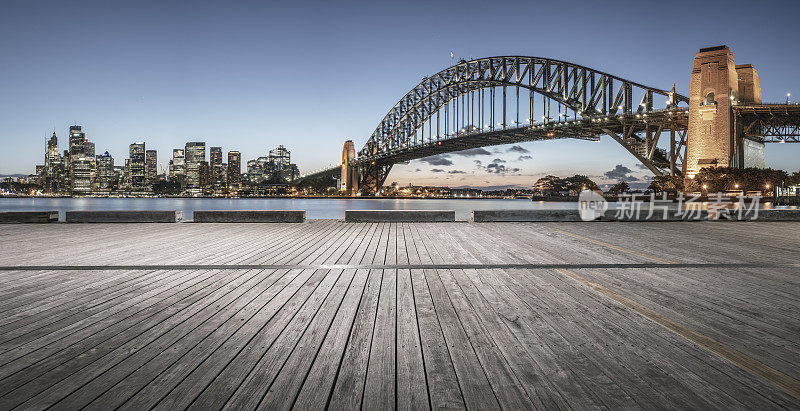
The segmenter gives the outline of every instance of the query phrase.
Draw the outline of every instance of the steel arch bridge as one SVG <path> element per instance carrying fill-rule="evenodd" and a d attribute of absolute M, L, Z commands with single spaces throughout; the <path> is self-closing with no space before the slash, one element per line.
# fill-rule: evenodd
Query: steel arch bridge
<path fill-rule="evenodd" d="M 358 171 L 358 186 L 362 193 L 373 194 L 380 190 L 393 164 L 438 154 L 486 146 L 528 141 L 568 138 L 598 141 L 601 135 L 609 135 L 656 175 L 680 175 L 688 123 L 688 98 L 671 91 L 646 86 L 603 72 L 568 62 L 547 58 L 520 56 L 499 56 L 460 62 L 433 75 L 426 77 L 395 104 L 378 125 L 356 157 L 346 161 L 348 167 L 355 167 Z M 300 177 L 304 179 L 338 172 L 341 167 L 335 166 Z M 669 135 L 669 149 L 658 148 L 661 135 Z"/>

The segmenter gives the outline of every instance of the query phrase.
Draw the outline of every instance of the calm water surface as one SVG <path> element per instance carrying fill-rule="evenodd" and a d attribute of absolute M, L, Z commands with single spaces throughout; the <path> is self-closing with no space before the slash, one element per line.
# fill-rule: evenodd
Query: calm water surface
<path fill-rule="evenodd" d="M 347 209 L 370 209 L 401 210 L 408 209 L 455 210 L 457 219 L 464 220 L 471 219 L 471 210 L 492 209 L 577 209 L 577 202 L 535 202 L 523 199 L 326 199 L 322 198 L 306 199 L 279 198 L 259 199 L 192 198 L 0 198 L 0 211 L 58 211 L 63 221 L 66 211 L 73 210 L 182 210 L 184 219 L 192 219 L 194 210 L 306 210 L 306 217 L 310 219 L 342 219 Z"/>

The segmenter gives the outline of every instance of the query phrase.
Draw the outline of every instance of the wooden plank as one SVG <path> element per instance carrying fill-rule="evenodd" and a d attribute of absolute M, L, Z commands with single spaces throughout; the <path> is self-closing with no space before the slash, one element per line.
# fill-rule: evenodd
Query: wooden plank
<path fill-rule="evenodd" d="M 383 270 L 381 286 L 367 368 L 362 407 L 368 409 L 374 409 L 388 406 L 396 406 L 396 329 L 397 325 L 396 300 L 396 270 Z"/>
<path fill-rule="evenodd" d="M 291 354 L 296 350 L 304 336 L 308 336 L 305 342 L 309 344 L 317 335 L 313 333 L 306 333 L 312 326 L 317 325 L 327 331 L 326 320 L 330 320 L 330 315 L 335 314 L 343 296 L 353 278 L 353 272 L 344 273 L 340 270 L 331 270 L 326 275 L 318 288 L 276 340 L 266 351 L 224 406 L 236 409 L 252 409 L 257 408 Z M 197 402 L 191 406 L 196 409 L 207 409 L 204 403 Z M 317 315 L 321 311 L 328 315 Z M 302 351 L 298 355 L 303 356 Z"/>
<path fill-rule="evenodd" d="M 127 358 L 135 347 L 148 346 L 158 339 L 162 342 L 171 341 L 180 337 L 182 332 L 194 324 L 212 316 L 219 310 L 213 303 L 221 300 L 224 304 L 244 293 L 248 288 L 239 286 L 258 279 L 252 276 L 245 276 L 245 270 L 228 283 L 227 287 L 217 289 L 186 308 L 188 316 L 174 315 L 156 324 L 144 332 L 134 336 L 129 336 L 128 342 L 109 352 L 99 351 L 100 357 L 76 357 L 69 361 L 27 383 L 10 394 L 0 398 L 0 407 L 12 406 L 24 402 L 24 407 L 42 407 L 54 404 L 68 394 Z M 74 370 L 72 375 L 62 373 L 63 369 Z M 79 369 L 81 373 L 73 373 Z"/>
<path fill-rule="evenodd" d="M 324 341 L 331 332 L 332 328 L 337 325 L 337 318 L 342 317 L 346 320 L 353 317 L 344 312 L 355 313 L 356 303 L 360 297 L 366 277 L 365 271 L 356 279 L 356 270 L 345 270 L 340 280 L 335 286 L 325 301 L 285 362 L 259 404 L 257 408 L 270 410 L 279 409 L 290 410 L 297 398 L 302 387 L 307 379 L 310 369 L 315 362 L 332 359 L 319 356 Z M 341 356 L 337 355 L 331 365 L 338 365 Z M 357 287 L 352 288 L 355 283 L 361 284 Z"/>
<path fill-rule="evenodd" d="M 69 327 L 54 331 L 44 337 L 0 354 L 0 366 L 3 371 L 0 387 L 0 395 L 4 394 L 76 356 L 89 350 L 96 352 L 113 349 L 127 341 L 126 331 L 137 333 L 137 328 L 165 319 L 174 313 L 198 300 L 205 295 L 202 291 L 228 273 L 207 271 L 189 271 L 185 273 L 191 277 L 178 284 L 165 284 L 161 290 L 155 290 L 151 295 L 143 294 L 139 300 L 131 300 L 132 306 L 119 305 L 107 315 L 96 319 L 88 319 Z"/>
<path fill-rule="evenodd" d="M 270 347 L 308 299 L 318 287 L 328 270 L 303 270 L 299 276 L 271 303 L 272 307 L 264 317 L 254 317 L 261 323 L 254 329 L 248 329 L 246 333 L 238 334 L 224 344 L 217 352 L 221 354 L 210 357 L 181 381 L 179 385 L 158 401 L 158 408 L 186 408 L 191 405 L 201 407 L 209 403 L 217 404 L 214 408 L 220 408 L 230 397 L 250 372 L 266 350 Z M 135 401 L 150 401 L 149 397 L 137 395 L 133 400 L 123 406 L 124 409 L 139 409 Z"/>
<path fill-rule="evenodd" d="M 369 358 L 372 342 L 379 297 L 382 287 L 382 270 L 369 270 L 367 283 L 362 300 L 355 318 L 332 392 L 328 401 L 328 408 L 335 410 L 349 410 L 361 408 Z"/>
<path fill-rule="evenodd" d="M 272 301 L 276 295 L 282 291 L 286 285 L 295 278 L 297 272 L 290 273 L 286 270 L 277 270 L 254 288 L 258 295 L 214 329 L 211 322 L 205 327 L 198 327 L 140 367 L 97 397 L 90 403 L 84 406 L 89 409 L 102 409 L 117 408 L 148 386 L 157 387 L 162 395 L 177 384 L 187 373 L 195 368 L 230 338 L 244 327 Z M 97 396 L 100 391 L 85 386 L 81 389 Z M 150 391 L 148 395 L 158 398 L 157 393 Z"/>
<path fill-rule="evenodd" d="M 367 289 L 368 270 L 361 269 L 357 271 L 338 313 L 334 319 L 329 331 L 316 356 L 298 394 L 296 396 L 292 403 L 283 403 L 297 409 L 323 409 L 327 406 L 339 369 L 342 365 L 346 348 L 355 323 L 357 312 L 363 302 Z"/>

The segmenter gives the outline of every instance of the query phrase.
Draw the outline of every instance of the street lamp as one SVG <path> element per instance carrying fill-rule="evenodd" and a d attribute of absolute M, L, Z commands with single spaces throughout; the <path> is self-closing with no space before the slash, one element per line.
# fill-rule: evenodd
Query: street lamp
<path fill-rule="evenodd" d="M 787 105 L 789 105 L 789 98 L 791 94 L 789 93 L 787 93 Z"/>

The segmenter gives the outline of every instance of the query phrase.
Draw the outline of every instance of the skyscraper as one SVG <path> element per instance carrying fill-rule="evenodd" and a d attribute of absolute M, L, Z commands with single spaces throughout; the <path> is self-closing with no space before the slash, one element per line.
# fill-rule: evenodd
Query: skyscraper
<path fill-rule="evenodd" d="M 210 147 L 210 164 L 211 184 L 217 187 L 223 184 L 222 177 L 223 173 L 222 166 L 222 151 L 221 147 Z"/>
<path fill-rule="evenodd" d="M 61 155 L 58 148 L 58 140 L 55 131 L 47 142 L 47 147 L 45 155 L 45 167 L 44 190 L 48 192 L 59 192 L 62 188 L 63 163 Z"/>
<path fill-rule="evenodd" d="M 145 166 L 145 142 L 140 142 L 131 144 L 129 150 L 129 155 L 130 161 L 129 165 L 130 169 L 130 189 L 137 191 L 146 189 Z"/>
<path fill-rule="evenodd" d="M 95 185 L 99 191 L 108 191 L 115 188 L 117 179 L 115 169 L 113 157 L 106 151 L 103 155 L 97 156 L 97 177 Z"/>
<path fill-rule="evenodd" d="M 181 187 L 185 186 L 186 182 L 185 152 L 184 149 L 173 149 L 173 153 L 172 158 L 170 161 L 169 180 L 178 182 Z"/>
<path fill-rule="evenodd" d="M 288 167 L 291 162 L 290 159 L 290 153 L 283 145 L 279 145 L 276 149 L 270 150 L 268 158 L 270 162 L 276 166 L 278 170 L 282 170 L 286 167 Z"/>
<path fill-rule="evenodd" d="M 211 181 L 210 180 L 211 176 L 209 163 L 206 161 L 201 161 L 198 165 L 198 183 L 197 187 L 203 188 L 207 187 L 211 185 Z"/>
<path fill-rule="evenodd" d="M 158 172 L 157 171 L 157 150 L 146 150 L 145 157 L 145 174 L 146 186 L 151 187 L 156 181 Z"/>
<path fill-rule="evenodd" d="M 94 156 L 94 144 L 89 142 L 82 131 L 81 126 L 70 126 L 69 133 L 69 179 L 71 191 L 76 194 L 85 194 L 91 192 L 93 181 L 96 171 L 96 160 Z"/>
<path fill-rule="evenodd" d="M 69 183 L 70 189 L 74 191 L 76 190 L 75 172 L 75 165 L 78 159 L 84 157 L 86 139 L 85 135 L 82 131 L 80 126 L 75 125 L 69 127 Z"/>
<path fill-rule="evenodd" d="M 205 161 L 205 142 L 188 142 L 185 147 L 186 178 L 187 185 L 195 187 L 200 187 L 199 175 L 199 171 L 200 162 Z"/>
<path fill-rule="evenodd" d="M 228 170 L 227 174 L 228 180 L 228 185 L 231 187 L 239 187 L 241 180 L 241 155 L 239 151 L 228 151 Z"/>

